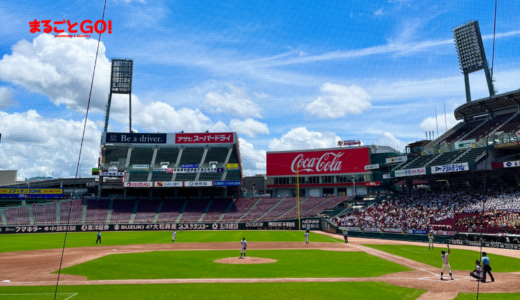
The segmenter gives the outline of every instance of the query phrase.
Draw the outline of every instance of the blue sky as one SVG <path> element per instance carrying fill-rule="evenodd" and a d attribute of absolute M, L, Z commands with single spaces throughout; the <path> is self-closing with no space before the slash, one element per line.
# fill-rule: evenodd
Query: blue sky
<path fill-rule="evenodd" d="M 113 34 L 103 34 L 82 162 L 82 177 L 94 165 L 99 151 L 99 136 L 103 126 L 103 108 L 108 95 L 109 59 L 122 57 L 134 59 L 134 128 L 140 132 L 217 131 L 237 131 L 241 138 L 243 161 L 248 174 L 265 172 L 265 151 L 333 147 L 338 140 L 358 139 L 367 144 L 383 144 L 402 150 L 406 143 L 423 139 L 427 130 L 435 130 L 435 108 L 439 119 L 439 135 L 445 131 L 444 104 L 449 128 L 454 125 L 453 110 L 465 102 L 463 77 L 459 70 L 451 29 L 467 20 L 479 20 L 488 59 L 491 64 L 494 1 L 419 1 L 407 0 L 318 2 L 314 1 L 157 1 L 107 0 L 106 18 L 113 21 Z M 18 169 L 20 178 L 36 176 L 73 176 L 97 41 L 97 34 L 90 39 L 65 39 L 30 33 L 28 21 L 37 20 L 100 20 L 104 1 L 7 1 L 0 2 L 0 19 L 5 20 L 0 32 L 0 132 L 3 138 L 0 147 L 0 169 Z M 519 1 L 499 1 L 494 69 L 496 89 L 500 93 L 520 88 L 520 69 L 519 57 L 520 27 L 517 18 L 520 8 Z M 124 97 L 115 97 L 110 124 L 111 130 L 127 130 L 127 102 Z M 488 96 L 483 71 L 470 75 L 473 99 Z"/>

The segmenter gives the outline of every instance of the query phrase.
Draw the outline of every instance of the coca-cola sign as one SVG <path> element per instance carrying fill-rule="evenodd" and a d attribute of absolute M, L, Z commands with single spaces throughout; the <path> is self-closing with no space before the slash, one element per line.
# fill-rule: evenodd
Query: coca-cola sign
<path fill-rule="evenodd" d="M 308 175 L 360 173 L 365 172 L 365 165 L 369 165 L 369 152 L 368 148 L 357 148 L 353 149 L 348 149 L 321 151 L 304 151 L 294 152 L 272 153 L 267 153 L 267 176 L 288 176 L 295 175 L 299 170 L 299 174 L 303 176 Z"/>

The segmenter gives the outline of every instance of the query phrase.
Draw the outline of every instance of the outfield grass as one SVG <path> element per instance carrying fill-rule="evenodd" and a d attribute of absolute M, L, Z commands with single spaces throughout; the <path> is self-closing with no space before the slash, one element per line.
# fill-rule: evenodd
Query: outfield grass
<path fill-rule="evenodd" d="M 366 246 L 400 256 L 429 265 L 440 268 L 442 267 L 441 250 L 447 251 L 447 248 L 436 248 L 433 250 L 428 250 L 428 248 L 424 246 L 400 245 L 364 245 Z M 472 271 L 475 267 L 475 260 L 480 259 L 480 254 L 478 251 L 466 250 L 452 249 L 449 260 L 452 270 L 467 271 Z M 494 272 L 516 272 L 520 271 L 520 259 L 493 254 L 488 254 Z"/>
<path fill-rule="evenodd" d="M 158 251 L 142 253 L 120 254 L 112 254 L 84 263 L 63 269 L 61 273 L 86 276 L 90 280 L 133 279 L 197 278 L 295 278 L 318 277 L 376 277 L 386 274 L 405 271 L 410 271 L 410 269 L 363 252 L 340 252 L 317 250 L 251 250 L 247 251 L 247 256 L 275 259 L 277 263 L 259 264 L 222 264 L 212 262 L 219 259 L 231 257 L 239 257 L 240 251 L 214 251 Z"/>
<path fill-rule="evenodd" d="M 304 242 L 304 231 L 262 231 L 250 230 L 248 231 L 177 231 L 176 243 L 231 242 L 235 242 L 239 243 L 243 236 L 250 242 Z M 59 248 L 63 247 L 64 233 L 43 233 L 39 234 L 10 234 L 0 235 L 0 252 L 8 252 Z M 151 231 L 117 232 L 112 231 L 110 232 L 102 232 L 102 246 L 146 244 L 171 243 L 172 231 Z M 96 232 L 83 233 L 83 232 L 68 233 L 66 247 L 69 248 L 95 246 L 96 236 Z M 310 238 L 310 242 L 338 242 L 342 240 L 327 237 L 319 234 L 311 233 Z"/>
<path fill-rule="evenodd" d="M 396 300 L 412 300 L 417 298 L 426 291 L 393 286 L 382 282 L 339 282 L 335 283 L 236 283 L 230 284 L 226 283 L 214 284 L 172 284 L 150 285 L 113 285 L 91 286 L 65 286 L 59 287 L 59 300 L 63 300 L 77 293 L 69 300 L 83 300 L 88 299 L 105 300 L 124 300 L 128 299 L 143 300 L 198 299 L 251 299 L 266 300 L 279 299 L 283 300 L 296 299 L 348 299 L 371 300 L 375 299 Z M 0 299 L 5 300 L 46 300 L 53 299 L 53 295 L 35 295 L 39 293 L 54 293 L 54 287 L 0 287 Z M 4 294 L 19 294 L 9 296 Z"/>
<path fill-rule="evenodd" d="M 481 300 L 513 300 L 520 299 L 520 293 L 480 293 L 478 299 Z M 476 294 L 474 293 L 459 293 L 455 300 L 472 300 L 476 299 Z"/>

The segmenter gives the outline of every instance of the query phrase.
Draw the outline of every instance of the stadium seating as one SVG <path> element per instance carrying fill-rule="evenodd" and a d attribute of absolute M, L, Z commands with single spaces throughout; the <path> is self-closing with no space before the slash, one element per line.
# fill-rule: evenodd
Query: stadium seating
<path fill-rule="evenodd" d="M 112 215 L 111 216 L 110 223 L 129 223 L 131 216 L 135 206 L 136 200 L 114 200 L 113 205 Z"/>
<path fill-rule="evenodd" d="M 82 220 L 83 209 L 82 200 L 75 200 L 71 201 L 64 201 L 60 203 L 60 215 L 61 219 L 60 223 L 61 225 L 66 224 L 81 224 Z"/>
<path fill-rule="evenodd" d="M 133 223 L 135 224 L 144 223 L 149 224 L 153 222 L 155 216 L 160 205 L 161 201 L 153 200 L 140 200 L 138 206 L 138 210 L 135 216 Z"/>
<path fill-rule="evenodd" d="M 449 152 L 441 153 L 437 158 L 432 161 L 429 162 L 427 166 L 427 167 L 431 166 L 435 166 L 444 165 L 451 163 L 456 157 L 462 154 L 462 151 L 453 151 Z"/>
<path fill-rule="evenodd" d="M 33 210 L 34 222 L 35 225 L 51 225 L 56 224 L 56 210 L 57 208 L 55 203 L 46 203 L 46 204 L 34 206 Z"/>
<path fill-rule="evenodd" d="M 6 218 L 9 225 L 30 225 L 29 209 L 28 206 L 22 206 L 24 207 L 20 207 L 10 208 L 6 210 L 5 211 Z"/>
<path fill-rule="evenodd" d="M 258 200 L 258 198 L 249 199 L 245 198 L 241 198 L 236 200 L 229 210 L 224 216 L 221 221 L 222 222 L 234 222 L 241 218 Z M 245 220 L 240 220 L 243 221 Z"/>
<path fill-rule="evenodd" d="M 273 198 L 268 197 L 260 199 L 260 201 L 256 206 L 249 211 L 241 221 L 246 222 L 254 221 L 263 215 L 270 209 L 282 200 L 282 198 Z"/>
<path fill-rule="evenodd" d="M 168 168 L 174 168 L 176 163 L 179 152 L 179 148 L 168 147 L 164 147 L 158 149 L 157 153 L 154 167 L 159 168 L 161 168 L 160 167 L 161 162 L 169 162 Z"/>
<path fill-rule="evenodd" d="M 484 125 L 481 126 L 471 133 L 465 137 L 464 136 L 464 140 L 468 140 L 475 139 L 477 140 L 481 138 L 487 137 L 493 130 L 497 128 L 514 115 L 511 112 L 510 114 L 506 114 L 498 116 L 485 122 Z"/>
<path fill-rule="evenodd" d="M 105 224 L 107 219 L 110 202 L 110 199 L 90 200 L 90 198 L 87 202 L 87 209 L 86 222 L 90 224 Z"/>
<path fill-rule="evenodd" d="M 474 121 L 472 121 L 467 123 L 462 126 L 455 131 L 450 136 L 446 137 L 445 142 L 449 143 L 460 140 L 462 138 L 474 129 L 479 126 L 484 122 L 486 122 L 485 118 L 480 120 Z"/>
<path fill-rule="evenodd" d="M 297 199 L 296 197 L 292 197 L 290 198 L 286 198 L 281 201 L 280 204 L 259 219 L 257 220 L 262 221 L 268 221 L 277 219 L 279 217 L 285 213 L 296 205 L 297 205 Z"/>
<path fill-rule="evenodd" d="M 151 163 L 154 151 L 154 149 L 153 148 L 143 147 L 137 147 L 132 150 L 130 162 L 130 166 L 136 164 L 145 164 L 149 165 Z"/>
<path fill-rule="evenodd" d="M 103 165 L 103 169 L 107 170 L 109 166 L 111 162 L 117 162 L 119 163 L 118 167 L 121 171 L 124 168 L 128 152 L 128 148 L 126 147 L 119 147 L 117 148 L 107 148 L 104 152 L 104 156 L 105 164 Z"/>
<path fill-rule="evenodd" d="M 198 221 L 207 207 L 210 200 L 208 199 L 191 199 L 188 203 L 180 221 L 181 223 L 190 222 L 198 222 Z"/>
<path fill-rule="evenodd" d="M 200 164 L 204 152 L 204 148 L 189 148 L 189 152 L 188 150 L 183 151 L 180 162 L 180 165 L 187 164 Z"/>
<path fill-rule="evenodd" d="M 504 132 L 507 133 L 515 132 L 519 130 L 520 130 L 520 114 L 518 114 L 512 119 L 508 122 L 503 125 L 498 131 Z"/>
<path fill-rule="evenodd" d="M 309 197 L 308 199 L 300 203 L 300 216 L 303 216 L 304 212 L 305 212 L 316 206 L 327 199 L 329 198 L 327 197 Z M 284 215 L 280 216 L 280 219 L 290 219 L 295 218 L 298 216 L 298 212 L 297 207 L 294 207 L 294 208 L 286 212 Z"/>
<path fill-rule="evenodd" d="M 352 197 L 348 196 L 334 196 L 336 197 L 331 197 L 322 202 L 308 210 L 303 212 L 302 217 L 314 217 L 318 214 L 324 211 L 325 209 L 332 208 L 336 207 L 341 202 L 349 200 Z"/>
<path fill-rule="evenodd" d="M 221 216 L 229 206 L 231 204 L 232 200 L 231 198 L 226 198 L 224 199 L 214 199 L 208 211 L 204 217 L 202 222 L 216 222 Z"/>
<path fill-rule="evenodd" d="M 451 162 L 452 163 L 459 163 L 466 162 L 470 163 L 474 162 L 478 162 L 477 160 L 480 156 L 480 160 L 486 156 L 481 156 L 486 152 L 486 148 L 474 148 L 476 149 L 471 149 L 457 159 Z"/>
<path fill-rule="evenodd" d="M 174 223 L 179 215 L 184 205 L 185 201 L 186 200 L 180 200 L 176 199 L 174 200 L 164 200 L 162 208 L 158 218 L 157 223 Z"/>

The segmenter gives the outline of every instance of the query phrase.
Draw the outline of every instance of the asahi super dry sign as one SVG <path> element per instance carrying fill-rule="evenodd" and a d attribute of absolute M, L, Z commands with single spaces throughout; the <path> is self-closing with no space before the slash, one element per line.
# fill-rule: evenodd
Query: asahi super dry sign
<path fill-rule="evenodd" d="M 365 172 L 365 166 L 369 164 L 369 148 L 354 148 L 352 149 L 331 150 L 311 151 L 302 151 L 275 153 L 267 153 L 267 176 L 291 176 L 296 174 L 298 167 L 300 175 L 343 174 L 346 173 L 360 173 Z"/>

